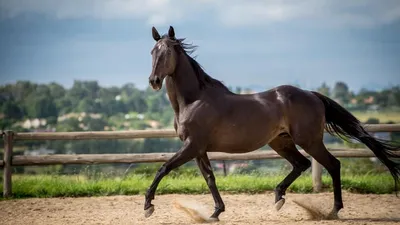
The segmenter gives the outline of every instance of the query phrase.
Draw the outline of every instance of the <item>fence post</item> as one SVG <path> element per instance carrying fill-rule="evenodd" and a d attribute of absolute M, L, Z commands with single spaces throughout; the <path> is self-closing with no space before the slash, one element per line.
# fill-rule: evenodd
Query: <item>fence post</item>
<path fill-rule="evenodd" d="M 4 198 L 11 197 L 12 193 L 12 169 L 11 164 L 13 148 L 13 134 L 15 134 L 11 131 L 6 131 L 3 136 L 4 144 L 4 149 L 3 160 L 4 164 L 3 171 L 3 196 Z"/>
<path fill-rule="evenodd" d="M 224 176 L 227 176 L 227 171 L 226 164 L 225 160 L 222 161 L 223 167 L 223 172 Z"/>
<path fill-rule="evenodd" d="M 320 192 L 322 189 L 322 168 L 321 164 L 319 164 L 313 157 L 312 160 L 312 173 L 313 187 L 313 191 L 316 192 Z"/>

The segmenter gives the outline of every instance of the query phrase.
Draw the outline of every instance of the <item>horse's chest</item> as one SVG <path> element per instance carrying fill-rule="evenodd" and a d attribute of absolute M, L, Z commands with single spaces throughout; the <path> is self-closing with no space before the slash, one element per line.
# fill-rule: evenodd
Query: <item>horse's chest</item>
<path fill-rule="evenodd" d="M 203 118 L 201 113 L 202 111 L 200 106 L 201 106 L 200 102 L 195 102 L 188 106 L 184 107 L 180 107 L 181 109 L 176 115 L 175 119 L 176 125 L 176 131 L 178 135 L 178 136 L 182 141 L 186 139 L 190 134 L 189 130 L 192 130 L 191 135 L 193 135 L 193 129 L 198 126 L 199 123 L 198 118 Z"/>

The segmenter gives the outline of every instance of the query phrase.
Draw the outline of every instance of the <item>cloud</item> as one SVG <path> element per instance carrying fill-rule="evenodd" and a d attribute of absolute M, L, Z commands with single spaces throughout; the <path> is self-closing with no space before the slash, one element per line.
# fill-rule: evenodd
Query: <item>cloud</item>
<path fill-rule="evenodd" d="M 70 0 L 66 1 L 56 0 L 14 0 L 12 1 L 1 1 L 0 6 L 5 17 L 13 17 L 26 12 L 42 13 L 54 16 L 60 19 L 71 18 L 84 18 L 86 17 L 100 19 L 109 19 L 132 18 L 144 19 L 150 22 L 164 23 L 167 19 L 176 20 L 180 13 L 179 10 L 175 10 L 172 6 L 170 0 L 148 0 L 144 1 L 132 0 Z"/>
<path fill-rule="evenodd" d="M 216 1 L 206 0 L 188 0 L 184 1 L 176 0 L 80 0 L 57 1 L 53 0 L 14 0 L 10 1 L 2 0 L 0 4 L 0 12 L 3 17 L 14 17 L 26 12 L 42 13 L 54 16 L 60 19 L 69 18 L 81 18 L 112 19 L 131 18 L 141 20 L 150 24 L 160 25 L 170 23 L 184 22 L 190 20 L 200 20 L 206 17 L 214 19 L 226 26 L 260 26 L 275 23 L 289 22 L 301 20 L 343 26 L 372 26 L 391 23 L 400 19 L 400 5 L 398 0 L 360 0 L 348 1 L 326 0 L 255 0 L 251 1 L 245 0 L 220 0 Z"/>
<path fill-rule="evenodd" d="M 220 20 L 226 25 L 231 26 L 238 26 L 261 25 L 288 21 L 307 20 L 315 23 L 322 22 L 325 24 L 338 25 L 363 26 L 371 26 L 390 23 L 400 19 L 400 3 L 396 0 L 386 0 L 376 1 L 372 0 L 356 1 L 318 0 L 304 0 L 300 1 L 294 0 L 281 0 L 277 1 L 256 1 L 249 5 L 244 1 L 235 1 L 229 4 L 224 10 L 220 10 L 219 15 Z"/>

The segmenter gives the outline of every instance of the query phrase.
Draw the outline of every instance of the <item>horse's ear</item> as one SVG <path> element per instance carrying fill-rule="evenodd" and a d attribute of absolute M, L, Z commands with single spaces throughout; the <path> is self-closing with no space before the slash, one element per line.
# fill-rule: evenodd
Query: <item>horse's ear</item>
<path fill-rule="evenodd" d="M 154 40 L 157 41 L 161 39 L 161 38 L 158 32 L 154 26 L 152 28 L 152 35 Z"/>
<path fill-rule="evenodd" d="M 173 27 L 171 25 L 168 32 L 168 34 L 169 38 L 174 39 L 175 39 L 175 32 Z"/>

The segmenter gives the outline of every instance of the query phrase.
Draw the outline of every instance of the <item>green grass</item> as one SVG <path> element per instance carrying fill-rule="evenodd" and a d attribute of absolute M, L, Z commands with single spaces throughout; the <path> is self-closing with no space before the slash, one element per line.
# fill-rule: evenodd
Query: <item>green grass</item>
<path fill-rule="evenodd" d="M 380 123 L 386 123 L 390 121 L 391 121 L 395 123 L 400 123 L 400 112 L 398 111 L 351 111 L 352 114 L 362 122 L 364 122 L 368 120 L 370 118 L 375 118 L 379 119 Z"/>
<path fill-rule="evenodd" d="M 104 178 L 88 179 L 83 176 L 73 175 L 66 176 L 58 175 L 13 175 L 13 190 L 14 198 L 41 197 L 67 197 L 90 196 L 127 195 L 144 194 L 146 190 L 152 182 L 153 176 L 128 175 L 125 179 L 117 178 Z M 221 192 L 230 193 L 261 193 L 265 191 L 272 191 L 275 187 L 285 176 L 278 176 L 240 175 L 232 175 L 225 177 L 221 176 L 217 176 L 217 186 Z M 379 194 L 392 193 L 393 187 L 393 181 L 391 175 L 362 175 L 360 176 L 342 176 L 342 186 L 344 190 L 359 193 L 372 193 Z M 172 177 L 166 176 L 160 184 L 157 190 L 157 194 L 171 194 L 175 193 L 184 194 L 198 194 L 209 193 L 206 183 L 202 177 L 196 176 L 182 175 L 184 176 Z M 312 192 L 312 182 L 310 174 L 301 176 L 288 188 L 288 192 L 307 193 Z M 331 179 L 327 176 L 323 176 L 323 183 L 325 190 L 332 191 Z M 1 192 L 3 187 L 0 186 Z"/>

